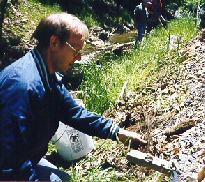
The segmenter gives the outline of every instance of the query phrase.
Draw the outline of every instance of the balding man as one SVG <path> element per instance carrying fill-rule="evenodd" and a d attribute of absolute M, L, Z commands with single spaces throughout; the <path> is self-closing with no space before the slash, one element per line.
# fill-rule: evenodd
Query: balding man
<path fill-rule="evenodd" d="M 69 175 L 54 168 L 50 165 L 39 163 L 41 159 L 46 153 L 48 148 L 48 144 L 58 127 L 59 121 L 89 135 L 96 136 L 102 138 L 116 140 L 117 138 L 124 143 L 129 138 L 134 140 L 141 144 L 147 144 L 138 134 L 121 129 L 120 127 L 111 120 L 95 114 L 78 105 L 72 97 L 61 81 L 58 72 L 63 72 L 69 69 L 73 65 L 75 61 L 81 59 L 81 51 L 85 44 L 86 39 L 88 36 L 88 29 L 86 25 L 73 15 L 65 13 L 59 13 L 57 14 L 52 14 L 41 21 L 32 35 L 37 41 L 37 46 L 23 57 L 7 67 L 0 72 L 0 180 L 8 181 L 12 180 L 33 181 L 37 180 L 46 181 L 62 180 L 65 181 L 69 179 Z"/>

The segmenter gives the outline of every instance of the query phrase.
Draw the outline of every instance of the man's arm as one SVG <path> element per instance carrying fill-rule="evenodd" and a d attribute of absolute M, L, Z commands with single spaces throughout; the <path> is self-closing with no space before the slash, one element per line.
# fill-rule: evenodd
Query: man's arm
<path fill-rule="evenodd" d="M 92 136 L 96 136 L 102 138 L 109 138 L 113 140 L 118 140 L 124 143 L 129 139 L 137 141 L 140 144 L 147 144 L 145 140 L 141 139 L 140 135 L 135 133 L 136 132 L 130 132 L 126 130 L 122 129 L 110 119 L 107 119 L 101 116 L 100 116 L 88 111 L 76 103 L 68 91 L 65 87 L 62 87 L 61 92 L 63 96 L 62 105 L 62 111 L 63 115 L 62 122 L 71 126 L 80 131 Z"/>

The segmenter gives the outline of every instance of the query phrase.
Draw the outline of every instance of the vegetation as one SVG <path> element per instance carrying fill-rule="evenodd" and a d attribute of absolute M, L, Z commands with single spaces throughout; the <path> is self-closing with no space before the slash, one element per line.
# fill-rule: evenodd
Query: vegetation
<path fill-rule="evenodd" d="M 82 86 L 86 96 L 86 106 L 90 109 L 98 113 L 103 113 L 107 109 L 113 106 L 115 102 L 118 97 L 124 83 L 128 80 L 129 90 L 135 91 L 141 87 L 147 84 L 152 80 L 156 79 L 158 72 L 162 69 L 168 69 L 169 64 L 176 64 L 180 62 L 180 56 L 178 51 L 180 47 L 184 45 L 192 38 L 196 35 L 197 29 L 193 17 L 187 17 L 182 19 L 176 20 L 170 23 L 166 29 L 163 28 L 159 28 L 155 30 L 149 35 L 146 38 L 138 48 L 128 53 L 122 57 L 117 57 L 113 55 L 104 55 L 101 59 L 101 66 L 95 64 L 83 66 L 85 74 L 85 80 Z M 179 42 L 178 48 L 174 51 L 169 49 L 169 39 L 170 35 L 180 36 L 183 42 Z"/>
<path fill-rule="evenodd" d="M 203 0 L 176 0 L 174 3 L 175 3 L 180 6 L 183 6 L 192 4 L 193 6 L 197 6 L 199 4 L 205 3 L 205 1 Z M 166 0 L 167 3 L 173 3 L 174 2 L 172 0 Z"/>
<path fill-rule="evenodd" d="M 18 6 L 13 8 L 13 4 L 9 4 L 9 10 L 7 13 L 7 19 L 8 17 L 11 22 L 10 26 L 5 26 L 6 31 L 10 32 L 15 36 L 20 37 L 22 41 L 28 42 L 34 29 L 41 19 L 48 15 L 52 13 L 61 11 L 60 7 L 56 5 L 52 6 L 48 5 L 43 5 L 37 1 L 35 0 L 31 0 L 29 1 L 19 1 Z M 32 8 L 32 13 L 30 12 L 31 10 Z M 21 26 L 18 25 L 21 24 Z M 23 19 L 22 17 L 23 14 Z"/>
<path fill-rule="evenodd" d="M 86 23 L 89 27 L 96 26 L 100 26 L 111 27 L 121 25 L 128 25 L 133 23 L 132 19 L 133 13 L 133 9 L 136 2 L 130 0 L 125 2 L 124 1 L 114 0 L 107 1 L 103 0 L 97 1 L 93 0 L 81 1 L 69 1 L 61 0 L 63 1 L 53 0 L 37 0 L 21 1 L 23 0 L 15 1 L 11 1 L 3 0 L 0 5 L 0 36 L 1 38 L 2 27 L 3 27 L 14 36 L 18 36 L 27 41 L 29 40 L 31 34 L 39 21 L 44 17 L 52 12 L 56 12 L 65 11 L 75 14 Z M 202 4 L 205 0 L 184 0 L 175 2 L 180 5 L 184 3 L 184 5 L 193 4 L 194 6 L 198 3 Z M 5 25 L 1 26 L 4 18 L 9 18 L 11 22 L 8 27 Z M 21 14 L 16 14 L 15 8 Z M 10 11 L 7 11 L 5 17 L 5 12 L 6 8 Z M 18 26 L 20 22 L 21 26 Z M 32 13 L 30 12 L 32 8 Z M 112 14 L 112 16 L 108 15 Z"/>
<path fill-rule="evenodd" d="M 179 19 L 172 22 L 168 25 L 167 29 L 159 28 L 155 30 L 143 40 L 142 44 L 136 49 L 127 53 L 127 54 L 121 57 L 108 54 L 102 56 L 100 65 L 93 64 L 89 65 L 85 65 L 81 68 L 85 71 L 85 80 L 82 86 L 86 94 L 86 106 L 94 111 L 101 113 L 109 107 L 113 106 L 125 81 L 129 81 L 129 90 L 136 91 L 147 86 L 152 82 L 160 77 L 163 72 L 169 72 L 172 66 L 178 66 L 183 60 L 180 54 L 179 49 L 185 45 L 198 32 L 195 23 L 194 18 L 190 17 L 185 18 Z M 109 151 L 116 150 L 116 146 L 109 141 L 102 140 L 98 140 L 96 144 L 96 152 L 77 163 L 74 163 L 70 168 L 66 169 L 71 175 L 73 181 L 128 181 L 138 181 L 134 176 L 126 175 L 120 176 L 118 171 L 111 167 L 105 170 L 102 166 L 102 162 L 98 163 L 100 153 L 108 154 L 107 158 L 112 157 L 112 153 Z M 175 50 L 171 49 L 170 40 L 171 35 L 175 35 L 181 38 L 182 41 L 177 43 Z M 126 152 L 125 148 L 121 147 L 119 156 L 121 156 L 121 160 Z M 157 179 L 162 181 L 166 177 L 162 175 Z"/>
<path fill-rule="evenodd" d="M 187 4 L 191 4 L 195 6 L 201 5 L 201 4 L 205 3 L 205 0 L 186 0 L 185 3 Z"/>
<path fill-rule="evenodd" d="M 4 0 L 0 1 L 0 40 L 2 36 L 2 27 L 1 29 L 3 22 L 4 18 L 6 9 L 7 0 Z"/>

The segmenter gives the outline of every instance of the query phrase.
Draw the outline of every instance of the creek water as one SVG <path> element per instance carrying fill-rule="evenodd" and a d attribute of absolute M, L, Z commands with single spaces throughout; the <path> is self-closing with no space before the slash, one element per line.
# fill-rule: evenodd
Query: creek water
<path fill-rule="evenodd" d="M 125 43 L 129 42 L 134 41 L 136 35 L 136 31 L 132 30 L 134 31 L 127 32 L 122 34 L 115 34 L 111 36 L 109 40 L 110 42 L 111 43 L 115 43 L 113 44 L 118 43 Z"/>
<path fill-rule="evenodd" d="M 95 41 L 93 44 L 88 43 L 87 45 L 86 43 L 86 46 L 83 51 L 83 55 L 89 55 L 89 54 L 94 52 L 97 51 L 102 52 L 100 51 L 106 50 L 107 46 L 111 47 L 117 44 L 121 44 L 134 41 L 135 40 L 136 32 L 137 31 L 133 30 L 125 33 L 119 34 L 114 34 L 109 37 L 108 41 L 103 42 L 103 41 L 99 39 L 99 40 L 95 45 Z"/>

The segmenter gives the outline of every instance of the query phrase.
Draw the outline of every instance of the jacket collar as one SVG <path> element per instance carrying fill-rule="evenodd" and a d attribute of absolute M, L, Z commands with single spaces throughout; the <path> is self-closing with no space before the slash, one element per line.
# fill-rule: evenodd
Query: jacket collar
<path fill-rule="evenodd" d="M 55 74 L 53 75 L 49 75 L 48 69 L 47 66 L 40 53 L 37 49 L 33 49 L 32 51 L 31 49 L 31 53 L 34 59 L 36 66 L 38 70 L 44 86 L 46 90 L 51 91 L 51 86 L 49 81 L 49 77 L 54 76 L 55 76 Z"/>

